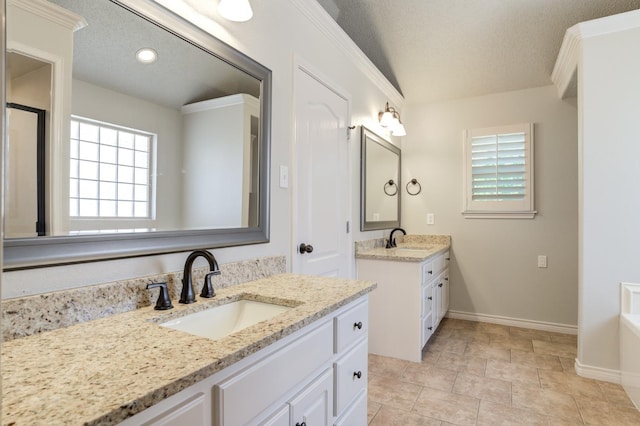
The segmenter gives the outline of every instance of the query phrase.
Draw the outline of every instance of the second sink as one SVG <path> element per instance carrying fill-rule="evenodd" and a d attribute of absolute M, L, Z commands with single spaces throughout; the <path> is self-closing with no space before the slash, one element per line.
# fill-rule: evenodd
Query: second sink
<path fill-rule="evenodd" d="M 214 307 L 165 322 L 159 325 L 210 339 L 219 339 L 255 324 L 290 310 L 291 307 L 248 300 L 240 300 Z"/>

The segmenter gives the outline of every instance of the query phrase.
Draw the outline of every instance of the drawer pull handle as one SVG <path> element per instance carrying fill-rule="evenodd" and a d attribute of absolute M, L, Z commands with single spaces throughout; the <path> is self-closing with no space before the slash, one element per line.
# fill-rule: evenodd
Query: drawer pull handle
<path fill-rule="evenodd" d="M 428 271 L 427 271 L 429 275 L 432 275 L 434 273 L 432 272 L 434 271 L 430 270 Z"/>
<path fill-rule="evenodd" d="M 354 323 L 353 328 L 354 326 L 354 330 L 356 328 L 360 330 L 360 328 L 361 330 L 363 325 L 362 322 L 356 322 L 358 323 Z"/>
<path fill-rule="evenodd" d="M 445 281 L 449 281 L 449 278 L 447 277 L 445 277 Z"/>
<path fill-rule="evenodd" d="M 441 283 L 437 286 L 439 287 L 443 287 L 443 283 Z"/>
<path fill-rule="evenodd" d="M 430 331 L 433 330 L 433 327 L 427 327 L 429 331 L 430 329 Z"/>
<path fill-rule="evenodd" d="M 360 371 L 356 371 L 358 372 L 354 372 L 353 375 L 354 379 L 356 376 L 359 380 L 362 376 L 362 372 Z"/>
<path fill-rule="evenodd" d="M 296 426 L 306 426 L 306 422 L 303 421 L 302 423 L 296 423 Z"/>

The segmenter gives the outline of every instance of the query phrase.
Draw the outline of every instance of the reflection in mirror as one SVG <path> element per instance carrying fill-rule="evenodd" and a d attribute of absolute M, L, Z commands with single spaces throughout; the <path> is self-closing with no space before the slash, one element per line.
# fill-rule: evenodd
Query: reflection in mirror
<path fill-rule="evenodd" d="M 361 231 L 387 229 L 400 226 L 400 200 L 399 195 L 401 150 L 366 128 L 362 126 L 361 151 Z"/>
<path fill-rule="evenodd" d="M 268 238 L 268 169 L 271 71 L 150 2 L 98 0 L 84 1 L 71 0 L 9 1 L 7 9 L 7 103 L 20 108 L 6 108 L 8 126 L 5 201 L 10 213 L 5 221 L 5 263 L 41 264 L 90 260 L 101 257 L 115 257 L 207 247 L 265 242 Z M 110 233 L 109 241 L 138 240 L 122 246 L 121 250 L 100 245 Z M 136 54 L 145 47 L 156 53 L 155 61 L 139 61 Z M 89 244 L 63 254 L 51 246 L 63 241 L 67 250 L 75 243 Z M 29 111 L 44 110 L 39 121 L 29 116 Z M 32 166 L 41 161 L 41 169 Z"/>

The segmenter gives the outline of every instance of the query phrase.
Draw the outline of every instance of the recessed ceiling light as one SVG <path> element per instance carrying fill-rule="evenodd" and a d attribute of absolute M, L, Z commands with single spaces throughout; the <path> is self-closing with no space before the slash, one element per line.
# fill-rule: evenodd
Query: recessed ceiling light
<path fill-rule="evenodd" d="M 142 48 L 136 52 L 136 57 L 138 61 L 144 64 L 150 64 L 156 61 L 158 57 L 158 56 L 157 52 L 153 49 L 149 48 Z"/>

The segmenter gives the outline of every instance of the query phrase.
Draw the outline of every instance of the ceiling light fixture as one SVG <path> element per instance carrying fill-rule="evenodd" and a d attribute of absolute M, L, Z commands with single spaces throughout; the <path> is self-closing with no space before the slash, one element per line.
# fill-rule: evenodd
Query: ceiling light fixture
<path fill-rule="evenodd" d="M 136 53 L 136 59 L 140 62 L 144 64 L 150 64 L 156 61 L 158 57 L 158 56 L 157 52 L 153 49 L 149 48 L 141 48 L 143 49 L 139 49 Z"/>
<path fill-rule="evenodd" d="M 228 20 L 236 22 L 244 22 L 252 19 L 253 13 L 249 0 L 220 0 L 218 11 L 222 17 Z"/>
<path fill-rule="evenodd" d="M 394 107 L 390 107 L 387 101 L 384 111 L 380 112 L 378 116 L 381 127 L 389 128 L 391 131 L 393 136 L 406 136 L 406 131 L 403 125 L 400 120 L 400 115 Z"/>

